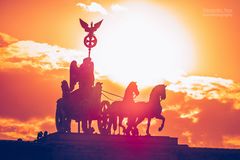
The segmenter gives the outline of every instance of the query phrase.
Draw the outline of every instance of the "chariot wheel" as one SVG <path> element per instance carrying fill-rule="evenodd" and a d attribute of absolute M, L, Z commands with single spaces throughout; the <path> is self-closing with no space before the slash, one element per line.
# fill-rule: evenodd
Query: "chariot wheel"
<path fill-rule="evenodd" d="M 107 130 L 108 118 L 107 113 L 106 115 L 106 110 L 109 108 L 110 104 L 108 101 L 102 101 L 101 104 L 101 108 L 99 117 L 97 123 L 98 121 L 98 129 L 100 133 L 101 134 L 105 134 L 103 135 L 109 134 Z"/>
<path fill-rule="evenodd" d="M 72 132 L 71 131 L 71 119 L 67 117 L 63 109 L 63 103 L 58 101 L 57 104 L 56 110 L 55 121 L 57 132 L 64 133 Z"/>

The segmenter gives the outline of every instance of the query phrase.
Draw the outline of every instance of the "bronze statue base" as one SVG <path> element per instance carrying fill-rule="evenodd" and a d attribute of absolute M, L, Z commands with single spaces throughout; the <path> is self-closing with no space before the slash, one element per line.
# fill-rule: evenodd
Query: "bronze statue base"
<path fill-rule="evenodd" d="M 146 137 L 112 136 L 93 135 L 73 134 L 62 134 L 54 133 L 35 141 L 28 141 L 0 140 L 0 159 L 17 160 L 15 159 L 32 160 L 240 160 L 240 149 L 193 148 L 189 147 L 186 145 L 179 145 L 177 138 L 165 137 L 162 136 L 158 137 Z"/>
<path fill-rule="evenodd" d="M 53 133 L 44 138 L 40 139 L 37 143 L 43 143 L 47 145 L 55 145 L 56 147 L 52 155 L 57 159 L 63 159 L 64 156 L 68 159 L 101 159 L 108 160 L 112 159 L 117 160 L 128 160 L 132 159 L 143 160 L 155 159 L 172 160 L 178 160 L 177 155 L 178 139 L 169 137 L 161 136 L 157 137 L 153 136 L 118 136 L 114 135 L 110 136 L 97 135 L 86 135 L 82 134 L 74 133 L 67 134 Z"/>

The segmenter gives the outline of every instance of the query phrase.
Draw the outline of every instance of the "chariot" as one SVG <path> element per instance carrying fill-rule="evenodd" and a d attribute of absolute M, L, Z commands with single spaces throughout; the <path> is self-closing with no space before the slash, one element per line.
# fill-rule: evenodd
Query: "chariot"
<path fill-rule="evenodd" d="M 93 120 L 97 120 L 97 124 L 99 132 L 103 134 L 105 127 L 106 129 L 106 117 L 104 117 L 104 112 L 107 108 L 108 105 L 109 107 L 109 102 L 105 101 L 101 101 L 102 84 L 98 82 L 95 86 L 90 89 L 89 91 L 78 89 L 72 92 L 68 95 L 57 100 L 56 114 L 55 118 L 57 131 L 59 132 L 66 133 L 71 132 L 71 120 L 75 120 L 78 124 L 78 132 L 80 132 L 80 120 L 82 123 L 82 127 L 84 132 L 88 132 L 91 127 L 91 121 Z"/>
<path fill-rule="evenodd" d="M 121 127 L 125 135 L 137 135 L 139 134 L 137 126 L 146 118 L 148 119 L 146 134 L 150 135 L 149 129 L 151 120 L 152 118 L 156 118 L 162 120 L 162 123 L 158 130 L 161 131 L 164 126 L 165 118 L 162 114 L 162 107 L 160 102 L 166 98 L 166 86 L 162 84 L 154 87 L 151 92 L 148 102 L 135 102 L 134 99 L 139 93 L 136 82 L 130 82 L 126 89 L 123 97 L 102 90 L 102 83 L 96 83 L 94 87 L 94 72 L 93 63 L 91 62 L 90 55 L 91 48 L 95 46 L 97 42 L 94 32 L 98 29 L 102 22 L 102 20 L 93 25 L 92 22 L 90 26 L 85 22 L 80 19 L 80 24 L 88 34 L 85 38 L 84 41 L 85 46 L 89 48 L 88 58 L 82 64 L 86 63 L 86 67 L 78 68 L 76 61 L 72 61 L 70 68 L 70 88 L 69 88 L 66 80 L 62 82 L 63 97 L 57 100 L 56 114 L 55 118 L 56 122 L 56 127 L 58 132 L 67 133 L 71 132 L 71 120 L 75 120 L 78 124 L 78 133 L 80 133 L 80 122 L 82 122 L 82 128 L 84 133 L 91 134 L 94 130 L 91 126 L 92 120 L 97 120 L 97 126 L 100 134 L 111 134 L 111 130 L 116 131 L 118 123 L 119 135 Z M 121 98 L 121 101 L 115 101 L 111 104 L 107 101 L 101 101 L 102 91 Z M 72 91 L 77 81 L 79 83 L 79 77 L 83 79 L 89 79 L 90 85 L 79 85 L 79 89 Z M 124 118 L 128 119 L 126 128 L 122 123 Z M 87 73 L 87 78 L 84 76 L 78 76 L 79 73 Z"/>

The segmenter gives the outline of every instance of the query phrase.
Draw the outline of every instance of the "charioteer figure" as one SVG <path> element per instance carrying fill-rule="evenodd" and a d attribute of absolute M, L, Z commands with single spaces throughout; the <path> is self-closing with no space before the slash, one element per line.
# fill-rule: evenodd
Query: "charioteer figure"
<path fill-rule="evenodd" d="M 88 57 L 84 59 L 82 64 L 80 65 L 79 70 L 79 74 L 80 78 L 79 83 L 79 88 L 86 92 L 89 92 L 94 85 L 94 79 L 95 81 L 94 74 L 94 63 L 92 62 L 90 57 Z"/>
<path fill-rule="evenodd" d="M 95 81 L 94 74 L 94 63 L 92 62 L 90 57 L 88 57 L 84 59 L 83 62 L 80 66 L 80 67 L 77 66 L 77 62 L 76 61 L 72 61 L 70 65 L 70 91 L 73 91 L 75 87 L 76 83 L 78 83 L 80 91 L 81 89 L 83 93 L 88 92 L 89 92 L 94 85 L 94 79 Z"/>

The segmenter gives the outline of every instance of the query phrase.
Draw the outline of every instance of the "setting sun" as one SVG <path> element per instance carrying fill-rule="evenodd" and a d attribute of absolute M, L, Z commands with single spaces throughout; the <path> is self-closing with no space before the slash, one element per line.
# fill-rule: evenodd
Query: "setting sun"
<path fill-rule="evenodd" d="M 126 85 L 133 80 L 138 82 L 143 87 L 150 86 L 165 80 L 170 80 L 180 76 L 192 69 L 194 62 L 195 47 L 191 38 L 191 33 L 189 33 L 182 22 L 178 19 L 169 11 L 167 9 L 144 4 L 132 5 L 128 4 L 124 11 L 111 13 L 104 18 L 104 23 L 99 34 L 100 38 L 99 44 L 94 51 L 92 55 L 94 59 L 96 67 L 100 73 L 111 78 L 118 83 Z"/>

